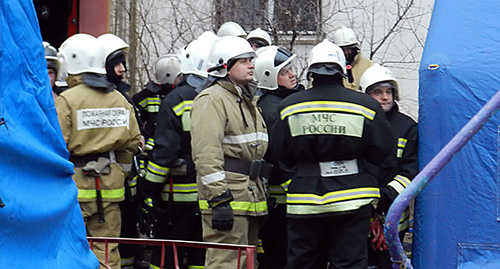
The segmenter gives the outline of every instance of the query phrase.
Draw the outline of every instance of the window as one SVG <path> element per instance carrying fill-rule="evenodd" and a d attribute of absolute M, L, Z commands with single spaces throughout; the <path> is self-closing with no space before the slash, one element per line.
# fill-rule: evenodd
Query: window
<path fill-rule="evenodd" d="M 214 0 L 215 10 L 215 28 L 218 29 L 225 21 L 233 21 L 239 23 L 247 32 L 259 27 L 266 30 L 272 29 L 278 33 L 283 34 L 289 34 L 293 33 L 308 34 L 319 32 L 321 31 L 321 0 Z"/>

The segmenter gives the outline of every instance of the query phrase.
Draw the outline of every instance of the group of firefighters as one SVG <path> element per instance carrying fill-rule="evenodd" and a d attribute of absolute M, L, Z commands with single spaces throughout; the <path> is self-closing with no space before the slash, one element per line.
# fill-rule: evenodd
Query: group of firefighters
<path fill-rule="evenodd" d="M 397 80 L 389 69 L 364 58 L 360 52 L 360 44 L 351 28 L 342 27 L 333 32 L 332 42 L 325 39 L 310 51 L 307 69 L 307 87 L 300 85 L 294 62 L 298 56 L 285 48 L 273 45 L 269 33 L 259 28 L 248 33 L 237 23 L 225 22 L 216 33 L 207 31 L 181 49 L 179 53 L 162 56 L 156 60 L 152 81 L 146 84 L 143 90 L 132 96 L 125 78 L 128 45 L 116 35 L 106 34 L 96 37 L 81 33 L 69 37 L 58 50 L 44 43 L 59 122 L 75 169 L 74 179 L 79 190 L 78 196 L 88 236 L 133 238 L 141 234 L 150 238 L 239 244 L 260 246 L 255 268 L 361 268 L 392 268 L 383 233 L 384 217 L 396 196 L 403 191 L 417 173 L 417 123 L 398 111 L 399 87 Z M 211 248 L 178 248 L 177 253 L 181 268 L 237 268 L 238 252 Z M 109 248 L 109 265 L 113 268 L 134 268 L 137 250 L 134 245 L 111 244 Z M 160 247 L 153 247 L 149 268 L 161 268 L 162 252 Z M 104 243 L 94 243 L 93 249 L 101 264 L 106 269 Z M 174 256 L 171 248 L 167 248 L 164 268 L 174 268 Z M 63 69 L 66 73 L 67 90 L 62 90 L 55 84 Z M 408 230 L 409 212 L 400 221 L 401 236 Z M 246 267 L 243 253 L 241 269 Z"/>

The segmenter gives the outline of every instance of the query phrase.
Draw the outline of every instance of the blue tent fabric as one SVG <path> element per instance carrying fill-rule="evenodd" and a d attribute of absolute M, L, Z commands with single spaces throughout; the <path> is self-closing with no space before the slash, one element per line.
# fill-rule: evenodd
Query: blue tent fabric
<path fill-rule="evenodd" d="M 500 6 L 496 0 L 478 1 L 474 2 L 449 0 L 436 0 L 420 67 L 419 92 L 419 156 L 421 168 L 430 161 L 500 88 L 500 25 L 498 21 Z M 498 165 L 500 138 L 500 117 L 497 112 L 473 138 L 428 185 L 416 199 L 415 222 L 412 261 L 415 268 L 500 268 L 500 219 L 499 208 L 500 186 Z"/>
<path fill-rule="evenodd" d="M 0 268 L 98 268 L 99 264 L 86 239 L 86 231 L 77 199 L 77 188 L 71 177 L 73 173 L 73 165 L 68 160 L 69 155 L 59 126 L 47 72 L 39 26 L 32 0 L 1 0 L 0 5 L 0 135 L 0 198 L 6 206 L 0 208 Z"/>

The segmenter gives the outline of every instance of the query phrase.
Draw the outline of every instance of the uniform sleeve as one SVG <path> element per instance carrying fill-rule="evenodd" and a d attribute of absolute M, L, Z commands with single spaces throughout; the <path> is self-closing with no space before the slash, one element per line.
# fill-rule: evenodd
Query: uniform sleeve
<path fill-rule="evenodd" d="M 162 101 L 156 122 L 156 130 L 154 138 L 155 144 L 149 155 L 148 167 L 147 168 L 146 180 L 156 183 L 165 183 L 167 175 L 172 167 L 175 163 L 181 149 L 182 123 L 181 118 L 175 114 L 173 108 L 181 99 L 176 92 L 170 92 Z"/>
<path fill-rule="evenodd" d="M 129 119 L 130 123 L 128 132 L 123 135 L 128 136 L 127 142 L 123 146 L 123 147 L 115 152 L 117 161 L 122 167 L 123 172 L 127 175 L 131 170 L 132 166 L 133 156 L 138 150 L 140 144 L 140 140 L 141 134 L 139 128 L 134 111 L 134 108 L 129 103 L 128 109 L 130 113 Z"/>
<path fill-rule="evenodd" d="M 224 165 L 224 155 L 222 145 L 227 118 L 222 104 L 215 101 L 213 96 L 201 93 L 194 101 L 191 113 L 191 141 L 193 160 L 195 164 L 198 175 L 197 179 L 199 188 L 200 196 L 204 197 L 208 200 L 215 198 L 226 192 L 228 188 L 223 167 Z"/>
<path fill-rule="evenodd" d="M 294 156 L 289 145 L 292 145 L 291 138 L 288 125 L 286 118 L 282 120 L 279 116 L 281 111 L 283 107 L 280 105 L 276 111 L 278 118 L 274 124 L 270 128 L 270 150 L 276 161 L 281 163 L 288 167 L 292 167 L 296 165 L 292 157 Z"/>
<path fill-rule="evenodd" d="M 66 99 L 62 96 L 58 96 L 55 101 L 56 109 L 58 117 L 58 119 L 62 132 L 65 141 L 68 146 L 69 141 L 68 141 L 71 136 L 72 126 L 72 119 L 71 110 Z"/>
<path fill-rule="evenodd" d="M 384 112 L 378 103 L 376 103 L 375 110 L 376 113 L 373 119 L 366 124 L 363 136 L 364 140 L 363 142 L 366 143 L 365 160 L 376 165 L 380 164 L 388 157 L 396 152 L 397 138 Z"/>

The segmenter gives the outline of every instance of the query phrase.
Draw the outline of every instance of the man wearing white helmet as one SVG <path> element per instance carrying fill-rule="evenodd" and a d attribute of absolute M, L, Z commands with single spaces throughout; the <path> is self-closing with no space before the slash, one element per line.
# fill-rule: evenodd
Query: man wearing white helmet
<path fill-rule="evenodd" d="M 343 80 L 344 87 L 355 90 L 359 90 L 359 81 L 364 71 L 373 64 L 371 60 L 366 58 L 361 54 L 360 49 L 360 44 L 353 29 L 342 26 L 342 27 L 334 31 L 332 38 L 334 43 L 340 47 L 341 47 L 343 51 L 346 58 L 346 65 L 347 77 Z"/>
<path fill-rule="evenodd" d="M 235 36 L 245 38 L 247 34 L 245 30 L 239 24 L 235 22 L 230 21 L 222 24 L 217 32 L 217 36 L 221 37 L 226 36 Z"/>
<path fill-rule="evenodd" d="M 193 159 L 196 166 L 199 203 L 202 215 L 203 240 L 209 242 L 257 245 L 259 218 L 267 214 L 266 195 L 261 177 L 269 178 L 271 170 L 269 165 L 262 161 L 267 148 L 268 138 L 264 120 L 257 107 L 255 93 L 256 89 L 253 79 L 254 66 L 251 61 L 255 56 L 255 52 L 247 41 L 241 37 L 228 36 L 215 39 L 209 54 L 209 77 L 204 90 L 195 98 L 191 111 L 191 142 Z M 205 268 L 237 268 L 238 251 L 207 249 Z M 246 268 L 246 259 L 243 255 L 242 268 Z"/>
<path fill-rule="evenodd" d="M 156 144 L 150 153 L 146 176 L 143 186 L 146 197 L 151 198 L 152 203 L 144 205 L 150 207 L 150 211 L 159 208 L 166 213 L 158 218 L 156 238 L 179 240 L 202 241 L 202 235 L 201 218 L 198 205 L 196 177 L 196 172 L 191 155 L 190 112 L 193 100 L 201 89 L 203 83 L 207 76 L 207 61 L 211 45 L 218 37 L 211 31 L 207 31 L 181 49 L 180 57 L 181 61 L 180 70 L 183 76 L 180 84 L 164 98 L 161 104 L 157 120 L 157 131 L 154 138 Z M 197 248 L 182 248 L 178 248 L 179 257 L 184 257 L 180 262 L 186 261 L 189 268 L 202 268 L 204 264 L 204 250 Z M 153 268 L 159 268 L 161 261 L 161 247 L 154 247 L 152 255 L 151 263 Z M 174 267 L 172 248 L 167 248 L 166 264 L 169 269 Z"/>
<path fill-rule="evenodd" d="M 256 51 L 257 57 L 254 62 L 255 67 L 254 74 L 255 78 L 258 83 L 259 90 L 263 92 L 258 102 L 258 106 L 261 108 L 263 116 L 267 126 L 271 127 L 279 118 L 278 105 L 281 100 L 290 95 L 304 89 L 302 85 L 298 84 L 294 68 L 292 64 L 297 55 L 282 47 L 274 46 L 268 46 L 260 48 Z M 276 269 L 285 268 L 287 256 L 286 213 L 286 186 L 292 175 L 291 169 L 279 164 L 272 152 L 268 150 L 264 158 L 268 162 L 274 165 L 272 174 L 269 180 L 269 186 L 270 198 L 268 198 L 269 214 L 260 229 L 260 237 L 264 251 L 263 255 L 259 259 L 261 269 Z"/>
<path fill-rule="evenodd" d="M 49 76 L 52 89 L 52 92 L 54 99 L 63 91 L 63 89 L 57 86 L 55 82 L 57 80 L 60 68 L 60 61 L 57 55 L 57 50 L 47 42 L 43 42 L 44 49 L 46 62 L 47 62 L 47 68 Z"/>
<path fill-rule="evenodd" d="M 384 217 L 388 212 L 389 207 L 397 196 L 407 187 L 418 172 L 418 127 L 416 122 L 408 116 L 401 113 L 396 102 L 399 98 L 399 86 L 397 81 L 391 70 L 378 64 L 374 64 L 363 73 L 360 82 L 360 89 L 380 103 L 398 139 L 396 151 L 380 165 L 370 168 L 373 174 L 379 178 L 381 189 L 381 195 L 376 208 L 371 227 L 371 243 L 369 249 L 369 265 L 379 269 L 392 268 L 392 263 L 390 259 L 390 255 L 385 244 L 383 229 Z M 409 211 L 407 208 L 399 224 L 399 228 L 401 240 L 403 240 L 405 232 L 409 230 Z"/>
<path fill-rule="evenodd" d="M 142 131 L 146 141 L 145 148 L 146 151 L 150 151 L 154 145 L 154 132 L 156 124 L 156 120 L 160 107 L 161 102 L 166 95 L 170 92 L 178 85 L 182 78 L 182 75 L 180 70 L 181 62 L 178 56 L 174 54 L 168 54 L 158 58 L 154 65 L 154 75 L 153 80 L 149 82 L 145 85 L 144 89 L 133 96 L 132 99 L 135 105 L 139 110 L 143 125 Z"/>
<path fill-rule="evenodd" d="M 331 268 L 367 269 L 367 243 L 366 236 L 369 231 L 371 202 L 380 196 L 378 180 L 366 171 L 365 162 L 379 163 L 391 154 L 395 147 L 395 137 L 382 109 L 376 101 L 361 93 L 347 89 L 341 85 L 346 72 L 344 54 L 337 45 L 325 40 L 312 49 L 308 63 L 307 76 L 313 80 L 313 86 L 308 90 L 296 93 L 284 99 L 279 105 L 280 118 L 273 127 L 270 134 L 271 150 L 280 162 L 289 167 L 297 167 L 288 188 L 287 195 L 288 237 L 288 269 L 326 268 L 328 261 Z"/>
<path fill-rule="evenodd" d="M 132 164 L 132 157 L 140 143 L 140 133 L 132 105 L 124 98 L 106 78 L 105 61 L 100 44 L 95 37 L 85 34 L 77 34 L 68 38 L 61 46 L 59 50 L 62 55 L 67 66 L 68 75 L 67 80 L 69 89 L 61 93 L 56 99 L 57 114 L 70 156 L 70 161 L 74 162 L 75 170 L 73 177 L 79 190 L 78 197 L 87 229 L 87 236 L 106 237 L 120 237 L 121 221 L 119 202 L 124 200 L 124 176 L 130 172 Z M 101 264 L 101 268 L 120 268 L 120 257 L 117 244 L 109 244 L 109 263 L 111 267 L 105 267 L 105 247 L 103 243 L 94 243 L 93 250 Z"/>
<path fill-rule="evenodd" d="M 249 33 L 246 38 L 251 45 L 254 50 L 256 50 L 259 48 L 266 46 L 270 46 L 272 43 L 270 35 L 265 31 L 260 28 L 258 28 L 249 32 Z"/>

